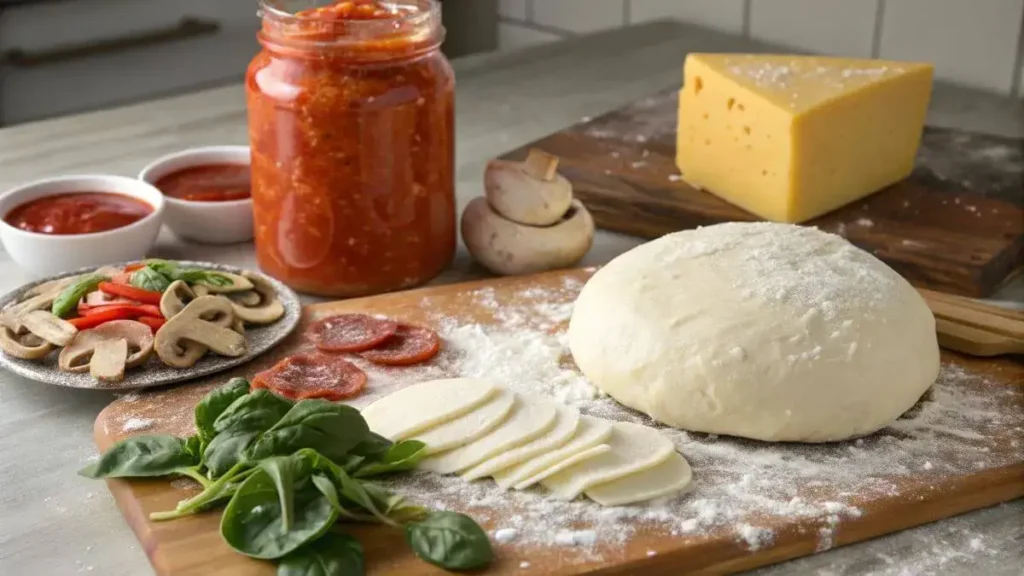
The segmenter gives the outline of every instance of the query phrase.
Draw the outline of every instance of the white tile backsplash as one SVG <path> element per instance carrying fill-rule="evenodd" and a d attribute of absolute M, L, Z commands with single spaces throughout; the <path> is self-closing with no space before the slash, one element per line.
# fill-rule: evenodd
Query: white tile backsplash
<path fill-rule="evenodd" d="M 579 33 L 585 33 L 663 18 L 670 18 L 767 41 L 805 51 L 846 56 L 920 60 L 935 62 L 937 77 L 1005 94 L 1015 92 L 1024 100 L 1024 70 L 1016 88 L 1014 67 L 1024 65 L 1024 55 L 1018 56 L 1024 31 L 1024 0 L 499 0 L 503 16 L 520 25 L 502 28 L 500 46 L 504 48 L 536 44 Z"/>
<path fill-rule="evenodd" d="M 762 0 L 751 3 L 750 26 L 750 35 L 755 38 L 812 52 L 853 57 L 871 58 L 875 25 L 877 0 Z"/>
<path fill-rule="evenodd" d="M 530 0 L 499 0 L 498 10 L 501 17 L 514 19 L 524 21 L 528 19 L 528 4 Z"/>
<path fill-rule="evenodd" d="M 1024 0 L 887 0 L 884 7 L 880 49 L 880 57 L 905 60 L 923 60 L 933 62 L 938 76 L 955 79 L 966 84 L 1009 94 L 1012 86 L 1013 70 L 1016 64 Z"/>
<path fill-rule="evenodd" d="M 577 32 L 591 32 L 624 26 L 624 0 L 534 0 L 532 14 L 534 22 L 566 31 Z"/>
<path fill-rule="evenodd" d="M 743 33 L 746 0 L 630 0 L 630 19 L 632 23 L 668 18 L 696 24 L 723 31 L 739 34 Z"/>

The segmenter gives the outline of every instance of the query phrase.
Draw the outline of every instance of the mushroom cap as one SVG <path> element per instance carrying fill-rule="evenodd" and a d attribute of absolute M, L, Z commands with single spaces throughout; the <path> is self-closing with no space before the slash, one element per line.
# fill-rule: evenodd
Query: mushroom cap
<path fill-rule="evenodd" d="M 70 343 L 62 349 L 59 358 L 59 366 L 61 370 L 71 372 L 88 372 L 91 358 L 97 345 L 103 341 L 124 339 L 127 343 L 130 354 L 126 358 L 126 367 L 131 368 L 143 364 L 154 351 L 154 337 L 151 330 L 147 325 L 131 320 L 115 320 L 88 330 L 80 331 Z"/>
<path fill-rule="evenodd" d="M 9 327 L 5 325 L 0 325 L 0 348 L 4 353 L 17 358 L 28 360 L 40 360 L 46 357 L 54 348 L 51 344 L 31 334 L 27 334 L 19 336 Z"/>
<path fill-rule="evenodd" d="M 231 301 L 221 296 L 201 296 L 192 301 L 158 330 L 155 340 L 155 349 L 157 354 L 165 364 L 173 367 L 186 368 L 194 365 L 209 349 L 223 356 L 236 357 L 244 355 L 248 350 L 245 337 L 232 329 L 235 320 Z"/>
<path fill-rule="evenodd" d="M 592 246 L 594 233 L 594 221 L 582 204 L 574 200 L 568 212 L 560 222 L 548 227 L 527 226 L 504 218 L 492 209 L 485 198 L 479 197 L 471 201 L 464 211 L 461 222 L 462 237 L 468 249 L 477 260 L 492 272 L 508 275 L 532 273 L 569 267 L 579 261 Z"/>
<path fill-rule="evenodd" d="M 522 224 L 537 226 L 549 226 L 559 223 L 570 208 L 573 198 L 572 186 L 567 179 L 556 173 L 548 180 L 539 179 L 532 175 L 524 163 L 501 160 L 492 160 L 488 164 L 484 174 L 485 196 L 495 211 L 509 220 Z"/>
<path fill-rule="evenodd" d="M 189 287 L 187 283 L 181 280 L 176 280 L 170 284 L 163 294 L 160 301 L 160 310 L 162 315 L 167 319 L 174 317 L 183 310 L 186 305 L 185 299 L 194 300 L 197 296 L 195 292 Z"/>
<path fill-rule="evenodd" d="M 251 281 L 257 298 L 254 304 L 245 304 L 253 300 L 243 300 L 243 298 L 231 298 L 233 311 L 237 318 L 251 324 L 270 324 L 281 318 L 285 312 L 284 307 L 272 285 L 265 280 L 255 275 L 246 273 L 245 277 Z"/>

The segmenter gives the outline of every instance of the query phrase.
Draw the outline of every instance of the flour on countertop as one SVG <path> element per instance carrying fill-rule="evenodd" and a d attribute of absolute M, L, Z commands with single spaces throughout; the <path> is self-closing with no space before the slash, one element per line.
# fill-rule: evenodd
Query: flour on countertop
<path fill-rule="evenodd" d="M 134 432 L 146 430 L 153 427 L 155 425 L 155 421 L 151 419 L 147 419 L 131 417 L 122 422 L 122 431 L 127 432 Z"/>

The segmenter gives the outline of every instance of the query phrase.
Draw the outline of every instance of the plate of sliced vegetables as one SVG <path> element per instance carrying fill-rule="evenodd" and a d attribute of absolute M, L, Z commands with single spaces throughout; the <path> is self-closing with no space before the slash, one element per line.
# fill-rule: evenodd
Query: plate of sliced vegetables
<path fill-rule="evenodd" d="M 0 298 L 0 367 L 32 380 L 67 387 L 130 390 L 171 384 L 219 372 L 246 363 L 276 345 L 296 328 L 302 312 L 297 295 L 281 283 L 257 272 L 211 263 L 152 259 L 74 271 L 26 285 Z"/>

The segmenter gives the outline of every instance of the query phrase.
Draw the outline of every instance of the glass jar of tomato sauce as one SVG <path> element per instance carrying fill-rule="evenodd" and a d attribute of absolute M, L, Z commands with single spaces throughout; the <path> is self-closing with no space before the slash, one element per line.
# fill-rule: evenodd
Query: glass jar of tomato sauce
<path fill-rule="evenodd" d="M 261 0 L 262 27 L 258 37 L 264 49 L 250 63 L 246 80 L 252 167 L 252 189 L 257 257 L 262 269 L 299 291 L 327 296 L 346 297 L 397 290 L 421 284 L 436 276 L 451 262 L 456 246 L 454 179 L 454 74 L 440 47 L 444 34 L 437 0 L 364 0 L 324 2 L 280 0 Z"/>

